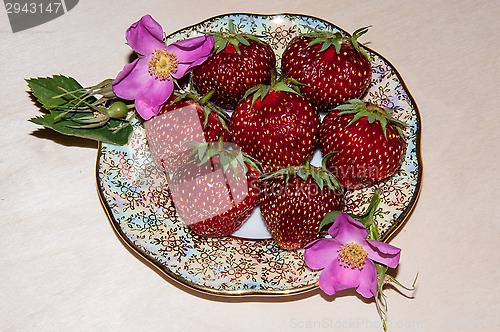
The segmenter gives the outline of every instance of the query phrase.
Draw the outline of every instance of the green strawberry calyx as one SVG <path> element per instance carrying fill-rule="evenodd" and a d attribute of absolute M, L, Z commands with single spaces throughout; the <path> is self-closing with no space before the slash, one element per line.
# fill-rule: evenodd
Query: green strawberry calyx
<path fill-rule="evenodd" d="M 216 54 L 221 52 L 225 49 L 228 44 L 232 45 L 235 49 L 238 55 L 241 55 L 240 44 L 242 44 L 246 46 L 250 45 L 250 40 L 259 43 L 263 43 L 260 39 L 262 36 L 239 32 L 235 25 L 233 20 L 229 19 L 227 26 L 227 31 L 217 32 L 203 32 L 204 34 L 213 36 L 215 41 L 214 47 L 214 51 Z"/>
<path fill-rule="evenodd" d="M 303 35 L 303 36 L 308 38 L 312 38 L 312 40 L 308 45 L 308 47 L 315 46 L 313 45 L 321 44 L 322 46 L 319 52 L 325 51 L 332 46 L 334 47 L 337 54 L 340 54 L 340 50 L 343 43 L 350 43 L 359 52 L 369 60 L 370 60 L 370 56 L 366 51 L 358 42 L 358 40 L 362 35 L 366 33 L 371 26 L 367 26 L 358 29 L 354 32 L 350 38 L 349 38 L 339 31 L 334 32 L 330 31 L 319 30 L 311 28 L 310 27 L 311 31 Z"/>
<path fill-rule="evenodd" d="M 387 125 L 389 124 L 395 127 L 401 137 L 403 136 L 403 129 L 407 127 L 406 123 L 395 118 L 391 114 L 393 111 L 389 108 L 383 108 L 371 103 L 365 102 L 359 99 L 351 99 L 345 103 L 334 108 L 336 110 L 340 110 L 339 115 L 354 115 L 353 119 L 349 122 L 348 127 L 360 119 L 366 117 L 370 124 L 377 120 L 382 127 L 385 138 L 387 138 Z"/>
<path fill-rule="evenodd" d="M 262 167 L 259 161 L 243 152 L 234 144 L 225 142 L 222 139 L 218 142 L 188 142 L 184 143 L 192 148 L 191 155 L 200 166 L 216 158 L 221 165 L 224 172 L 225 172 L 231 168 L 232 172 L 237 176 L 241 167 L 246 175 L 249 172 L 248 165 L 262 174 Z"/>
<path fill-rule="evenodd" d="M 271 84 L 268 85 L 264 84 L 259 84 L 247 90 L 243 98 L 245 99 L 252 95 L 252 106 L 259 98 L 262 102 L 266 96 L 272 91 L 279 91 L 301 95 L 300 90 L 300 86 L 305 85 L 292 78 L 283 76 L 276 80 L 276 73 L 272 71 L 271 76 Z"/>
<path fill-rule="evenodd" d="M 192 90 L 187 90 L 185 91 L 174 91 L 174 95 L 177 97 L 172 102 L 172 104 L 185 100 L 191 100 L 198 104 L 202 108 L 204 112 L 204 121 L 203 126 L 206 127 L 208 123 L 210 113 L 216 114 L 220 121 L 222 126 L 225 130 L 229 131 L 229 126 L 230 116 L 217 106 L 210 102 L 210 98 L 211 98 L 215 91 L 213 90 L 202 96 Z"/>
<path fill-rule="evenodd" d="M 262 180 L 270 179 L 275 177 L 286 176 L 287 183 L 292 176 L 297 176 L 305 182 L 310 176 L 322 191 L 325 185 L 332 190 L 339 194 L 343 194 L 343 189 L 334 174 L 328 170 L 326 165 L 327 161 L 335 152 L 332 152 L 325 155 L 322 160 L 322 166 L 319 167 L 311 165 L 311 158 L 306 159 L 303 165 L 299 166 L 291 166 L 274 172 L 268 173 L 262 176 Z"/>

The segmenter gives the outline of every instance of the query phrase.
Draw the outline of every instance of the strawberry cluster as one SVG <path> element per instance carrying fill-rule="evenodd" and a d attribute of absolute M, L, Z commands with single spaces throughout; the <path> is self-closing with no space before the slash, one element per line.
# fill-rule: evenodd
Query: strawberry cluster
<path fill-rule="evenodd" d="M 195 92 L 179 94 L 166 105 L 158 117 L 151 120 L 159 123 L 146 124 L 148 139 L 157 163 L 168 172 L 173 172 L 171 183 L 197 182 L 208 173 L 200 174 L 202 168 L 216 172 L 221 169 L 227 182 L 236 176 L 227 170 L 244 171 L 247 175 L 248 195 L 238 201 L 230 194 L 233 207 L 225 212 L 188 225 L 195 232 L 203 236 L 226 236 L 231 234 L 247 219 L 254 208 L 260 203 L 262 216 L 274 238 L 282 248 L 290 250 L 301 248 L 317 237 L 321 222 L 327 212 L 344 209 L 344 191 L 369 186 L 391 176 L 399 170 L 405 153 L 406 145 L 402 132 L 404 124 L 390 116 L 390 110 L 362 101 L 371 81 L 371 64 L 369 55 L 358 42 L 358 38 L 366 32 L 367 28 L 356 30 L 352 36 L 339 32 L 313 30 L 292 40 L 283 52 L 281 69 L 276 67 L 276 57 L 271 47 L 258 36 L 238 32 L 231 20 L 227 32 L 209 33 L 215 40 L 214 48 L 209 59 L 194 69 L 189 82 Z M 234 143 L 246 156 L 237 163 L 231 159 L 232 152 L 224 152 L 221 147 L 211 150 L 199 145 L 188 153 L 180 148 L 179 139 L 166 134 L 160 118 L 189 105 L 193 106 L 202 128 L 201 138 L 183 131 L 190 130 L 182 118 L 170 122 L 170 131 L 184 137 L 184 141 L 208 142 L 221 141 Z M 174 204 L 190 206 L 192 211 L 204 209 L 194 203 L 219 200 L 216 193 L 209 190 L 198 191 L 185 189 Z M 318 147 L 324 156 L 322 166 L 312 166 L 309 161 Z M 176 159 L 166 160 L 161 151 L 173 151 Z M 174 163 L 175 171 L 168 168 Z"/>

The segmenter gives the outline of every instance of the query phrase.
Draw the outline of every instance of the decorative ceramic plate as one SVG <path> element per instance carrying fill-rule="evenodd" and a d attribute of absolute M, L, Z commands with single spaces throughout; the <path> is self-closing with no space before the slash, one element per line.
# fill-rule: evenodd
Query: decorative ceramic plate
<path fill-rule="evenodd" d="M 204 292 L 221 295 L 270 295 L 296 294 L 316 288 L 319 273 L 309 270 L 303 262 L 303 250 L 291 251 L 281 250 L 272 239 L 251 240 L 235 236 L 223 238 L 203 238 L 189 231 L 178 218 L 174 207 L 169 198 L 165 175 L 155 166 L 147 144 L 144 127 L 137 120 L 129 144 L 122 147 L 108 144 L 100 144 L 96 171 L 99 194 L 113 227 L 118 235 L 128 247 L 161 273 L 191 288 Z M 390 178 L 372 187 L 348 192 L 345 203 L 349 212 L 359 213 L 366 208 L 376 187 L 382 191 L 381 203 L 376 218 L 382 238 L 386 241 L 408 218 L 417 201 L 421 185 L 422 165 L 420 158 L 420 120 L 417 106 L 395 68 L 379 54 L 367 48 L 371 57 L 373 72 L 370 88 L 364 98 L 382 106 L 394 109 L 394 116 L 409 125 L 405 130 L 408 146 L 401 170 Z M 283 14 L 275 15 L 232 14 L 212 18 L 167 36 L 169 43 L 198 35 L 203 31 L 218 31 L 226 29 L 228 20 L 232 19 L 239 30 L 260 35 L 272 46 L 277 56 L 279 66 L 282 52 L 292 38 L 310 27 L 321 30 L 342 30 L 329 22 L 308 16 Z"/>

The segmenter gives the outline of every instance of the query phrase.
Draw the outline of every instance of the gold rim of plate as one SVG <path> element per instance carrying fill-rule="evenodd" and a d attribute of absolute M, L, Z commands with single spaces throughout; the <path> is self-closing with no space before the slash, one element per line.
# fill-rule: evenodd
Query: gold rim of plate
<path fill-rule="evenodd" d="M 287 289 L 256 289 L 226 290 L 208 287 L 195 283 L 173 272 L 152 257 L 143 252 L 127 238 L 115 217 L 106 199 L 105 193 L 100 185 L 99 171 L 100 167 L 100 161 L 103 151 L 103 145 L 99 141 L 95 169 L 97 189 L 101 203 L 106 213 L 108 219 L 115 233 L 124 246 L 137 258 L 155 271 L 164 278 L 178 283 L 179 286 L 209 295 L 214 295 L 224 297 L 253 297 L 286 296 L 298 295 L 318 289 L 317 283 L 299 287 Z M 420 195 L 422 183 L 423 171 L 423 166 L 421 156 L 421 122 L 420 115 L 417 104 L 408 89 L 402 77 L 393 65 L 385 58 L 377 52 L 365 46 L 362 46 L 371 53 L 379 57 L 393 70 L 413 107 L 415 112 L 416 129 L 415 134 L 415 156 L 417 164 L 417 179 L 414 193 L 403 211 L 389 228 L 391 229 L 382 235 L 382 240 L 388 242 L 401 228 L 409 218 L 413 211 Z M 168 37 L 173 36 L 189 29 L 193 29 L 202 25 L 207 22 L 232 17 L 252 17 L 265 18 L 269 19 L 279 17 L 294 17 L 302 19 L 310 19 L 335 28 L 347 34 L 346 31 L 331 23 L 323 19 L 308 15 L 283 13 L 276 14 L 227 13 L 229 14 L 218 15 L 178 30 L 169 35 Z M 241 239 L 247 241 L 266 241 L 262 240 Z"/>

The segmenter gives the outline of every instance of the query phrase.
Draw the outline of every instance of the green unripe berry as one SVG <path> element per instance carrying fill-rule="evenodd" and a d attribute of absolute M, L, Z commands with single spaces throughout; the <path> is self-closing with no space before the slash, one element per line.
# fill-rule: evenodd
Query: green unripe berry
<path fill-rule="evenodd" d="M 115 119 L 125 118 L 128 112 L 128 108 L 126 104 L 124 102 L 118 101 L 110 105 L 108 109 L 108 113 L 111 118 L 117 118 Z"/>

